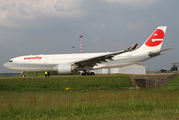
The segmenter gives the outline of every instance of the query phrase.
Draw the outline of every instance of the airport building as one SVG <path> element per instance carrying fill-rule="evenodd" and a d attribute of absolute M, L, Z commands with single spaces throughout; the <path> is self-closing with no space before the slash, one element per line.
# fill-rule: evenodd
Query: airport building
<path fill-rule="evenodd" d="M 178 73 L 179 69 L 179 63 L 172 63 L 171 71 L 172 70 L 173 71 L 177 71 Z"/>
<path fill-rule="evenodd" d="M 90 72 L 94 72 L 96 74 L 146 74 L 146 66 L 141 64 L 134 64 L 132 65 L 123 67 L 115 68 L 100 69 L 96 70 L 90 70 Z"/>

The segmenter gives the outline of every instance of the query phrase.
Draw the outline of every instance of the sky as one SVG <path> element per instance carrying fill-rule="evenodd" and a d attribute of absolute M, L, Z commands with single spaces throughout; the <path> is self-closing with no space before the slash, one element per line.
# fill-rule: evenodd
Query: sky
<path fill-rule="evenodd" d="M 0 73 L 15 72 L 4 67 L 3 64 L 12 58 L 24 55 L 49 54 L 55 54 L 72 53 L 72 46 L 75 46 L 75 53 L 80 53 L 80 41 L 79 36 L 83 34 L 82 43 L 82 53 L 101 52 L 111 52 L 123 50 L 138 42 L 138 47 L 140 47 L 158 26 L 167 26 L 167 30 L 165 36 L 162 49 L 173 47 L 177 47 L 176 48 L 167 52 L 163 55 L 150 59 L 143 63 L 146 67 L 147 70 L 151 70 L 170 69 L 173 62 L 179 62 L 179 57 L 178 53 L 179 49 L 178 44 L 179 46 L 179 0 L 170 0 L 172 1 L 164 0 L 1 0 L 0 3 Z"/>

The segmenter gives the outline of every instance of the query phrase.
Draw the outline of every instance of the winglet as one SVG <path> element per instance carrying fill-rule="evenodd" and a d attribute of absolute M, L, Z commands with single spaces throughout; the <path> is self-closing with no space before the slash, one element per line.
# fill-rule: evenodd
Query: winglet
<path fill-rule="evenodd" d="M 133 50 L 135 50 L 138 44 L 136 43 L 132 49 Z"/>
<path fill-rule="evenodd" d="M 138 44 L 137 43 L 133 45 L 126 50 L 132 51 L 130 50 L 135 50 Z"/>

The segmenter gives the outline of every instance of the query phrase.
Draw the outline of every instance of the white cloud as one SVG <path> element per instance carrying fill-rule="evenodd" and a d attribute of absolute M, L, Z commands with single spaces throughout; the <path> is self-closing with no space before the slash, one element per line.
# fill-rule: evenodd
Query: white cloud
<path fill-rule="evenodd" d="M 121 4 L 134 6 L 135 7 L 141 7 L 149 5 L 157 1 L 155 0 L 105 0 L 108 2 L 112 2 L 110 3 L 115 2 Z"/>
<path fill-rule="evenodd" d="M 127 30 L 132 31 L 134 31 L 138 29 L 138 25 L 131 23 L 133 22 L 128 22 L 128 24 L 126 26 Z"/>
<path fill-rule="evenodd" d="M 19 2 L 18 10 L 19 8 L 19 13 L 23 15 L 28 15 L 29 14 L 29 10 L 26 5 L 22 2 L 20 4 Z"/>
<path fill-rule="evenodd" d="M 20 26 L 21 24 L 16 21 L 21 20 L 27 20 L 27 21 L 35 19 L 39 17 L 39 15 L 47 16 L 51 16 L 70 17 L 75 17 L 79 16 L 84 15 L 85 12 L 86 11 L 81 8 L 81 4 L 82 0 L 1 0 L 0 3 L 0 25 L 7 26 Z"/>
<path fill-rule="evenodd" d="M 80 6 L 80 2 L 79 4 L 80 0 L 75 0 L 77 1 L 73 0 L 58 0 L 54 6 L 55 9 L 59 11 L 71 11 L 79 8 Z"/>

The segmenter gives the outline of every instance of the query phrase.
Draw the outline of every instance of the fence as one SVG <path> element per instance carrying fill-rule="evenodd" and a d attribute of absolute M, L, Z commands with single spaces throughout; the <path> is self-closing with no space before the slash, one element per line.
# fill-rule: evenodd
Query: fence
<path fill-rule="evenodd" d="M 21 73 L 0 73 L 0 77 L 12 77 L 19 74 Z"/>

